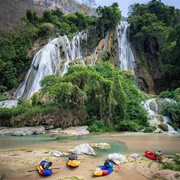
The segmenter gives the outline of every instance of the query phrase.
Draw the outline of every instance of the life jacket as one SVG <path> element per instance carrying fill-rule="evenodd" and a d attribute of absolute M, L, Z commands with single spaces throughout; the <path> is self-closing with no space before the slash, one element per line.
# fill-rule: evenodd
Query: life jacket
<path fill-rule="evenodd" d="M 104 166 L 108 168 L 111 167 L 113 167 L 113 163 L 107 160 L 104 162 Z"/>
<path fill-rule="evenodd" d="M 77 160 L 77 155 L 72 154 L 72 155 L 69 156 L 69 160 Z"/>
<path fill-rule="evenodd" d="M 156 153 L 155 151 L 155 156 L 161 156 L 162 154 L 162 152 L 161 151 L 157 151 Z"/>

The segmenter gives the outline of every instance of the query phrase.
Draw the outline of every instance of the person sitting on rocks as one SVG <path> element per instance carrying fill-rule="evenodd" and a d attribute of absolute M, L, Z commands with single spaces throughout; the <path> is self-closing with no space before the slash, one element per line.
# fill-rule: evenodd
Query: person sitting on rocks
<path fill-rule="evenodd" d="M 157 157 L 162 156 L 162 152 L 160 151 L 156 151 L 155 154 L 155 156 L 159 156 Z"/>

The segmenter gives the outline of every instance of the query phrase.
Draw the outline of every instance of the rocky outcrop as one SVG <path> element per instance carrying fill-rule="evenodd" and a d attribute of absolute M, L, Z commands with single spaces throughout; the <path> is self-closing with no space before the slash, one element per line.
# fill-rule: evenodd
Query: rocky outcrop
<path fill-rule="evenodd" d="M 2 128 L 0 131 L 0 135 L 7 135 L 20 136 L 24 136 L 36 134 L 37 136 L 37 134 L 41 134 L 45 131 L 45 127 L 41 126 L 37 127 L 30 127 L 14 128 Z"/>
<path fill-rule="evenodd" d="M 140 58 L 138 54 L 137 55 L 137 50 L 135 46 L 133 46 L 132 49 L 135 61 L 136 67 L 136 73 L 135 71 L 137 78 L 137 86 L 146 93 L 149 94 L 155 94 L 154 87 L 154 83 L 152 77 L 147 69 L 147 68 L 143 62 Z"/>
<path fill-rule="evenodd" d="M 43 8 L 52 9 L 58 9 L 64 13 L 64 14 L 73 13 L 74 13 L 81 10 L 82 11 L 83 9 L 86 13 L 90 14 L 94 14 L 95 12 L 95 10 L 91 8 L 89 8 L 79 3 L 78 1 L 74 0 L 32 0 L 31 3 L 32 1 L 35 5 L 45 7 Z"/>

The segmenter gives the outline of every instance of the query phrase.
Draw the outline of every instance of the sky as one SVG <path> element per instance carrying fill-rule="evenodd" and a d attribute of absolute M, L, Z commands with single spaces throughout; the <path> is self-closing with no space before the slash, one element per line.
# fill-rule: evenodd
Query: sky
<path fill-rule="evenodd" d="M 123 16 L 127 17 L 128 9 L 129 6 L 134 4 L 135 3 L 145 4 L 151 1 L 152 0 L 95 0 L 95 1 L 97 5 L 97 7 L 100 6 L 109 6 L 113 4 L 111 3 L 117 2 L 119 4 L 119 8 L 121 11 Z M 166 5 L 170 6 L 174 6 L 175 8 L 180 9 L 180 0 L 162 0 L 160 1 Z M 80 2 L 81 2 L 81 0 L 77 0 Z"/>

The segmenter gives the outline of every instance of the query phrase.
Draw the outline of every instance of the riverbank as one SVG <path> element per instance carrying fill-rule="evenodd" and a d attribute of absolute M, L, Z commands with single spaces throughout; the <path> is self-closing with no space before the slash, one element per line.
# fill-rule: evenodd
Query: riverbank
<path fill-rule="evenodd" d="M 0 173 L 1 179 L 6 180 L 17 180 L 21 179 L 32 180 L 43 179 L 44 177 L 39 176 L 36 171 L 32 172 L 28 172 L 28 170 L 35 170 L 42 159 L 54 162 L 52 167 L 57 167 L 61 169 L 54 169 L 52 175 L 47 179 L 52 180 L 58 180 L 63 179 L 67 177 L 71 177 L 75 176 L 83 180 L 89 180 L 94 179 L 93 174 L 94 171 L 98 165 L 102 165 L 107 157 L 107 153 L 102 156 L 95 156 L 81 155 L 77 156 L 81 159 L 81 165 L 77 168 L 74 169 L 67 167 L 66 163 L 67 161 L 67 157 L 59 157 L 51 156 L 52 148 L 62 152 L 66 152 L 70 149 L 81 143 L 85 143 L 85 140 L 78 141 L 68 142 L 68 141 L 59 143 L 52 141 L 40 145 L 36 144 L 33 145 L 31 144 L 20 145 L 15 147 L 5 148 L 0 150 L 0 166 L 1 168 Z M 126 163 L 120 164 L 120 169 L 115 167 L 114 172 L 107 176 L 99 177 L 97 178 L 100 179 L 107 180 L 111 179 L 116 180 L 127 180 L 136 179 L 141 180 L 154 179 L 167 179 L 176 180 L 179 174 L 180 178 L 180 173 L 168 170 L 162 170 L 162 165 L 161 164 L 151 160 L 144 157 L 144 150 L 151 150 L 153 151 L 158 150 L 162 150 L 165 156 L 164 160 L 165 162 L 166 158 L 180 152 L 180 146 L 179 135 L 156 134 L 156 135 L 133 133 L 109 133 L 106 139 L 108 141 L 115 141 L 123 144 L 127 147 L 127 152 L 122 154 L 127 158 L 128 162 Z M 128 155 L 132 153 L 137 153 L 142 156 L 142 160 L 136 160 Z M 0 140 L 1 144 L 7 142 L 7 138 L 3 141 L 2 135 Z M 18 139 L 13 139 L 14 142 L 18 143 Z M 99 140 L 101 140 L 101 135 L 96 135 L 99 136 Z M 116 151 L 121 153 L 121 149 Z M 90 140 L 93 142 L 93 139 Z"/>

